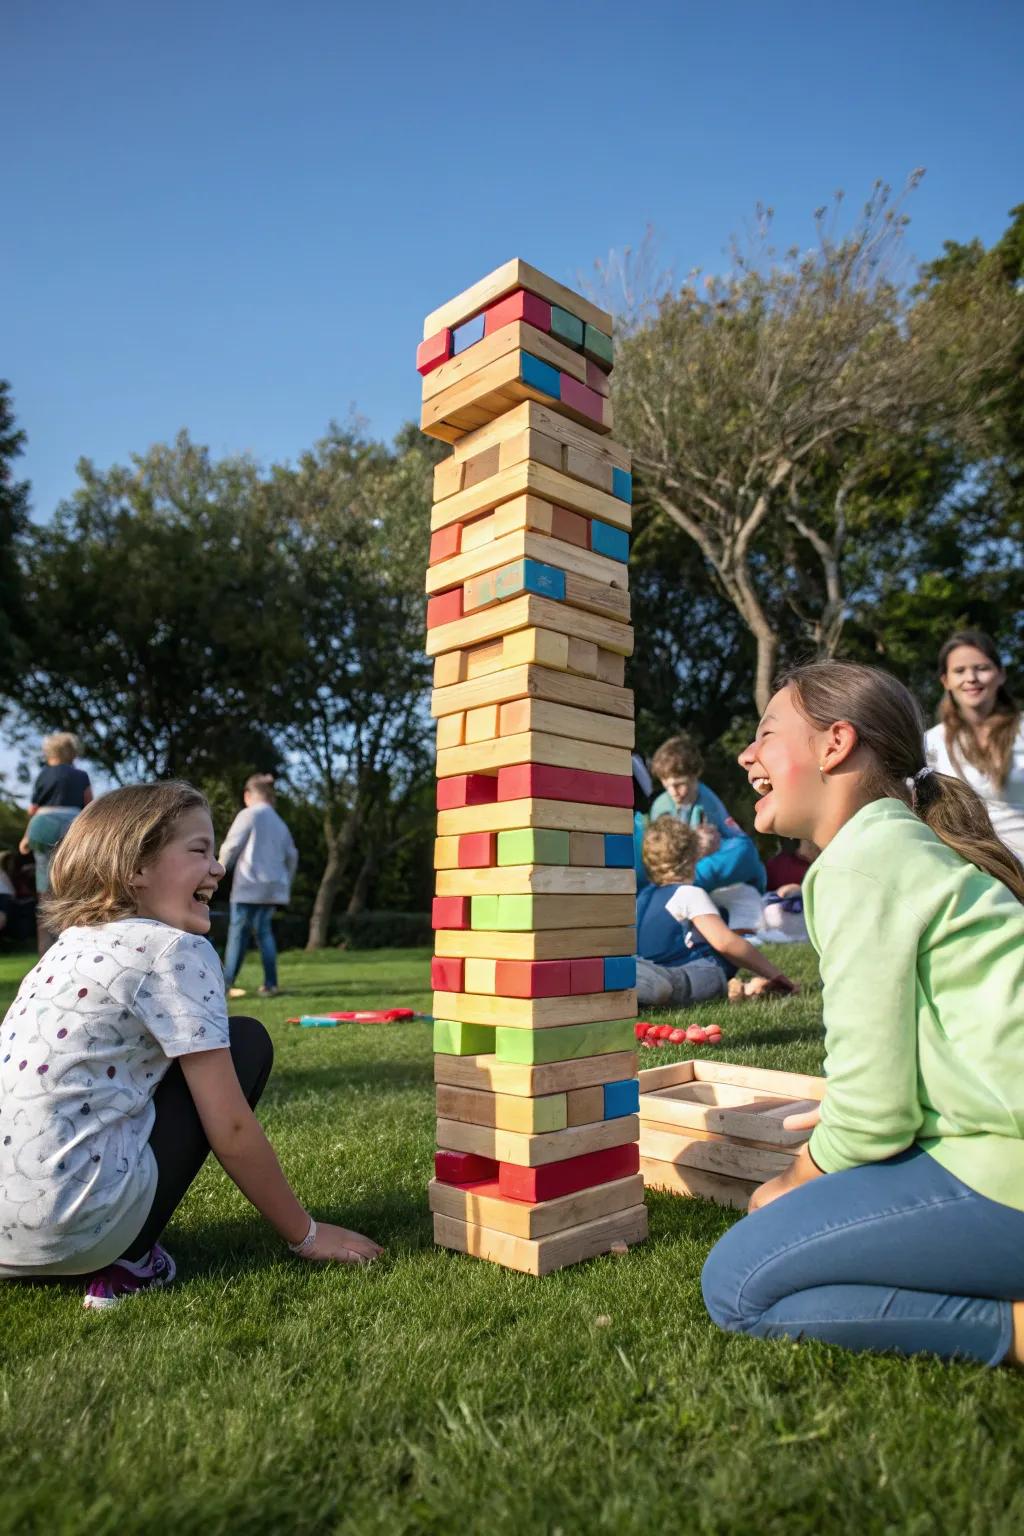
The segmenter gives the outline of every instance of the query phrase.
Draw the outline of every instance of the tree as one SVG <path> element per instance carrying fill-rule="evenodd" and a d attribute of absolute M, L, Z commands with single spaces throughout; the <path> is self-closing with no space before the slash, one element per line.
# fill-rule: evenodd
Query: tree
<path fill-rule="evenodd" d="M 0 695 L 8 690 L 17 676 L 23 651 L 24 600 L 17 552 L 29 526 L 29 482 L 15 480 L 12 466 L 15 459 L 23 453 L 26 441 L 25 433 L 16 427 L 9 383 L 0 379 Z"/>
<path fill-rule="evenodd" d="M 762 242 L 749 257 L 734 248 L 734 271 L 722 278 L 707 277 L 702 294 L 692 281 L 660 298 L 652 318 L 642 319 L 621 344 L 614 379 L 617 416 L 652 507 L 696 544 L 719 591 L 734 607 L 756 643 L 755 696 L 759 709 L 767 703 L 788 609 L 799 620 L 805 645 L 826 656 L 836 651 L 849 608 L 843 573 L 852 523 L 870 527 L 875 512 L 869 494 L 909 444 L 936 437 L 976 440 L 993 400 L 1006 385 L 995 365 L 1011 356 L 1021 333 L 1021 311 L 1005 287 L 982 267 L 962 271 L 946 288 L 908 300 L 895 269 L 905 219 L 885 187 L 878 183 L 850 234 L 838 238 L 822 210 L 818 210 L 816 248 L 779 257 L 766 242 L 771 213 L 761 212 Z"/>

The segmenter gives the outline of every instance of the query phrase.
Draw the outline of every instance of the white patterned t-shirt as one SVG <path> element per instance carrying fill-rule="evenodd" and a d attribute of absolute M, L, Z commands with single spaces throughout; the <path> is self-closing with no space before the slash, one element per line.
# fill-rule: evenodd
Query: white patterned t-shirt
<path fill-rule="evenodd" d="M 23 981 L 0 1029 L 0 1266 L 34 1268 L 59 1263 L 102 1246 L 104 1236 L 138 1209 L 140 1230 L 155 1191 L 156 1164 L 148 1144 L 155 1118 L 153 1094 L 176 1056 L 230 1045 L 221 963 L 208 940 L 150 919 L 131 918 L 98 926 L 67 928 Z"/>

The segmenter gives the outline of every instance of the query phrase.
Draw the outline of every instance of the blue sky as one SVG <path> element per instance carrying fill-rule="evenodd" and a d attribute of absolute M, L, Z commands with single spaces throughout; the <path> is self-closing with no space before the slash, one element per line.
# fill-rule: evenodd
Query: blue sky
<path fill-rule="evenodd" d="M 811 240 L 811 211 L 840 187 L 858 204 L 878 176 L 897 185 L 919 164 L 928 174 L 912 201 L 911 249 L 925 259 L 947 238 L 995 240 L 1023 191 L 1019 98 L 1024 9 L 1016 0 L 864 0 L 854 7 L 802 0 L 719 4 L 661 0 L 524 0 L 516 6 L 387 0 L 365 7 L 334 0 L 180 0 L 161 6 L 129 0 L 8 0 L 0 113 L 6 148 L 0 246 L 0 364 L 30 443 L 22 464 L 41 520 L 73 489 L 79 455 L 105 466 L 185 428 L 219 454 L 248 451 L 265 463 L 293 457 L 352 408 L 385 437 L 418 410 L 414 353 L 424 314 L 514 254 L 569 282 L 610 251 L 637 244 L 653 224 L 662 261 L 680 270 L 722 268 L 728 239 L 762 199 L 776 207 L 780 242 Z"/>

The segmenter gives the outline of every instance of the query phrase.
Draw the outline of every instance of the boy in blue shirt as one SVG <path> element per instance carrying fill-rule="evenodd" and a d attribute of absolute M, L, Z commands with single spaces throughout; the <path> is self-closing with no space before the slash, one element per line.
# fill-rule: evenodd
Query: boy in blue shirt
<path fill-rule="evenodd" d="M 752 885 L 762 894 L 767 888 L 765 870 L 752 840 L 732 817 L 719 797 L 699 779 L 704 760 L 694 742 L 683 733 L 668 739 L 659 747 L 652 760 L 652 772 L 663 783 L 663 791 L 652 803 L 646 822 L 650 825 L 667 816 L 689 825 L 711 824 L 719 831 L 720 844 L 717 850 L 698 859 L 692 882 L 705 891 L 742 884 Z M 635 864 L 639 886 L 646 884 L 641 842 L 642 832 L 638 830 Z"/>

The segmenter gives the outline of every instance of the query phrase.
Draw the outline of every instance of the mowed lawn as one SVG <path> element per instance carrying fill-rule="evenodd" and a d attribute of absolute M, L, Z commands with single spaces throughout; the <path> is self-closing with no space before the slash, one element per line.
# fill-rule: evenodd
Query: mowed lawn
<path fill-rule="evenodd" d="M 278 1057 L 261 1115 L 295 1187 L 316 1213 L 369 1232 L 386 1245 L 386 1257 L 367 1271 L 307 1267 L 289 1256 L 216 1166 L 208 1166 L 166 1239 L 180 1266 L 177 1286 L 106 1316 L 85 1314 L 74 1288 L 0 1286 L 0 1529 L 4 1532 L 205 1532 L 530 1533 L 727 1532 L 734 1536 L 848 1531 L 992 1536 L 1024 1529 L 1024 1377 L 964 1365 L 859 1357 L 822 1345 L 767 1344 L 719 1334 L 703 1310 L 698 1278 L 707 1250 L 735 1216 L 706 1203 L 653 1194 L 648 1243 L 539 1281 L 433 1248 L 424 1190 L 431 1169 L 433 1104 L 429 1024 L 299 1031 L 284 1021 L 299 1010 L 399 1005 L 430 1011 L 426 951 L 284 956 L 285 999 L 251 1005 L 272 1029 Z M 813 1071 L 821 1067 L 820 1002 L 810 952 L 787 950 L 784 962 L 809 985 L 802 997 L 740 1008 L 707 1005 L 690 1016 L 721 1021 L 725 1059 Z M 4 1006 L 30 959 L 0 957 Z M 685 1053 L 643 1053 L 643 1065 Z M 257 985 L 252 958 L 241 980 Z"/>

